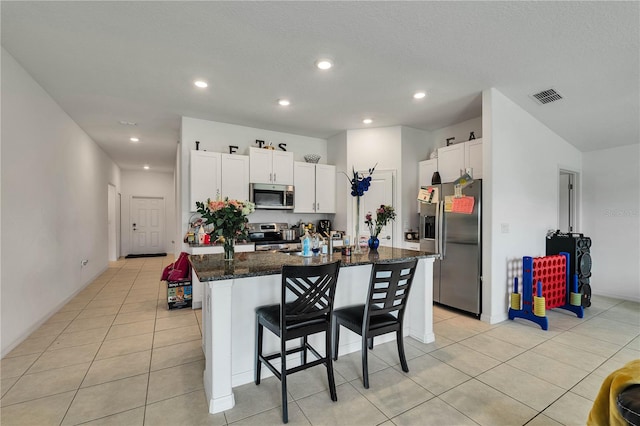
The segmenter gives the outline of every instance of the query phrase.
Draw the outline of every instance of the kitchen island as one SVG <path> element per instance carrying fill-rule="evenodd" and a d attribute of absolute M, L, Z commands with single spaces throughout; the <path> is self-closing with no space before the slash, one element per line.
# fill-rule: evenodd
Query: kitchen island
<path fill-rule="evenodd" d="M 372 263 L 418 258 L 418 264 L 405 315 L 405 334 L 425 343 L 434 341 L 432 317 L 433 268 L 434 254 L 397 248 L 380 247 L 377 252 L 368 252 L 343 256 L 338 253 L 305 257 L 275 252 L 260 252 L 236 253 L 233 262 L 226 262 L 220 254 L 191 255 L 189 259 L 198 278 L 204 287 L 203 308 L 203 349 L 205 356 L 204 386 L 209 405 L 209 413 L 215 413 L 233 408 L 235 402 L 232 388 L 254 381 L 255 308 L 262 305 L 279 303 L 281 288 L 281 265 L 314 265 L 340 260 L 341 264 L 335 297 L 334 308 L 365 302 L 368 289 Z M 359 336 L 345 329 L 341 334 L 339 354 L 359 351 L 361 347 Z M 265 354 L 279 351 L 279 339 L 270 333 L 265 333 L 263 346 Z M 320 333 L 309 338 L 309 342 L 316 348 L 324 348 L 324 333 Z M 375 338 L 375 345 L 396 339 L 394 333 Z M 294 366 L 300 360 L 298 355 L 288 359 L 288 365 Z M 263 369 L 263 376 L 272 375 L 268 369 Z"/>

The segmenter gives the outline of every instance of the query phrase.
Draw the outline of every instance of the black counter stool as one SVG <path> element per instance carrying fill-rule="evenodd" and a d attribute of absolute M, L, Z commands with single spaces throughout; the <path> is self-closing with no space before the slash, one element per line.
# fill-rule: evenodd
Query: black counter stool
<path fill-rule="evenodd" d="M 293 266 L 283 265 L 282 270 L 281 301 L 286 303 L 257 307 L 256 313 L 255 384 L 260 385 L 262 362 L 266 365 L 281 382 L 283 423 L 288 423 L 287 394 L 287 375 L 321 364 L 326 365 L 331 399 L 337 401 L 331 353 L 331 338 L 330 329 L 332 318 L 333 306 L 340 261 L 328 264 L 307 266 Z M 280 338 L 280 352 L 269 355 L 262 355 L 263 328 L 265 327 Z M 325 356 L 321 356 L 307 341 L 307 336 L 324 331 L 326 335 Z M 291 368 L 286 368 L 286 355 L 301 352 L 301 365 Z M 301 347 L 286 349 L 286 341 L 296 338 L 302 338 Z M 281 360 L 280 372 L 269 361 L 277 358 Z M 307 362 L 307 350 L 314 354 L 317 359 Z"/>
<path fill-rule="evenodd" d="M 334 320 L 332 328 L 333 352 L 333 359 L 338 360 L 339 327 L 341 325 L 362 336 L 362 363 L 363 383 L 365 388 L 369 388 L 368 371 L 368 348 L 373 350 L 373 337 L 396 331 L 396 338 L 400 361 L 404 372 L 409 371 L 404 352 L 403 337 L 403 318 L 410 289 L 416 269 L 417 259 L 390 263 L 377 263 L 373 264 L 366 305 L 356 305 L 338 309 L 333 312 Z"/>

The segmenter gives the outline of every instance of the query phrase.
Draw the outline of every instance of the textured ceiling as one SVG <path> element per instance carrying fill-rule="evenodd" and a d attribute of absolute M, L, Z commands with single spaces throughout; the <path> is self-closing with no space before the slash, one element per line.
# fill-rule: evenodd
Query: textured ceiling
<path fill-rule="evenodd" d="M 62 107 L 123 169 L 138 169 L 146 162 L 155 170 L 173 170 L 181 115 L 324 138 L 348 129 L 363 128 L 362 118 L 373 117 L 375 126 L 404 125 L 432 131 L 481 115 L 481 90 L 495 87 L 581 151 L 639 143 L 640 2 L 157 2 L 57 2 L 1 2 L 2 45 Z M 566 99 L 544 106 L 538 105 L 528 95 L 553 86 Z M 321 56 L 333 58 L 336 67 L 326 73 L 316 69 L 313 63 Z M 195 78 L 207 79 L 210 87 L 203 91 L 192 86 Z M 428 97 L 417 102 L 410 96 L 418 89 L 427 90 Z M 278 107 L 276 101 L 284 96 L 293 102 L 289 108 Z M 134 131 L 143 141 L 133 146 L 127 140 Z M 135 129 L 117 124 L 122 120 L 140 123 Z"/>

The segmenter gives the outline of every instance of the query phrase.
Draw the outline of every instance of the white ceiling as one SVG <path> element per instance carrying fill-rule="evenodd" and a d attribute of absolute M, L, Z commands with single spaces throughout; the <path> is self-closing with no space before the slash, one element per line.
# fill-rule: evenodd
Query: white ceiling
<path fill-rule="evenodd" d="M 362 118 L 373 117 L 373 127 L 403 125 L 431 131 L 481 115 L 481 90 L 494 87 L 582 151 L 639 143 L 640 2 L 242 2 L 59 2 L 1 1 L 1 43 L 79 125 L 124 169 L 138 169 L 146 162 L 155 170 L 173 170 L 181 115 L 284 132 L 326 138 L 347 129 L 363 128 Z M 528 95 L 553 86 L 566 99 L 543 106 L 537 104 Z M 331 57 L 336 65 L 331 71 L 320 71 L 313 66 L 318 57 Z M 209 88 L 203 91 L 192 86 L 196 77 L 209 81 Z M 411 96 L 418 89 L 427 90 L 428 97 L 417 102 Z M 277 105 L 277 98 L 288 97 L 293 104 L 285 109 Z M 134 146 L 127 139 L 135 133 L 142 141 Z M 120 120 L 140 123 L 134 128 L 118 124 Z"/>

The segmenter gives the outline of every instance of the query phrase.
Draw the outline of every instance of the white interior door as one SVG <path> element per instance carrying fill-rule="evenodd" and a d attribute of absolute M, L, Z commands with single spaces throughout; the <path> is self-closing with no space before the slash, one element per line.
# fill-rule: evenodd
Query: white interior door
<path fill-rule="evenodd" d="M 368 228 L 364 222 L 366 213 L 371 211 L 374 221 L 376 216 L 375 210 L 382 205 L 389 205 L 394 206 L 393 189 L 393 171 L 376 171 L 372 176 L 372 180 L 369 190 L 361 197 L 360 216 L 358 219 L 360 226 L 360 235 L 368 237 L 370 236 Z M 383 228 L 378 236 L 381 245 L 391 247 L 393 244 L 393 222 L 391 222 Z M 364 172 L 366 176 L 368 172 Z"/>
<path fill-rule="evenodd" d="M 131 200 L 131 254 L 148 254 L 161 253 L 165 252 L 164 245 L 164 222 L 165 210 L 163 198 L 155 198 L 137 197 L 133 196 Z"/>

